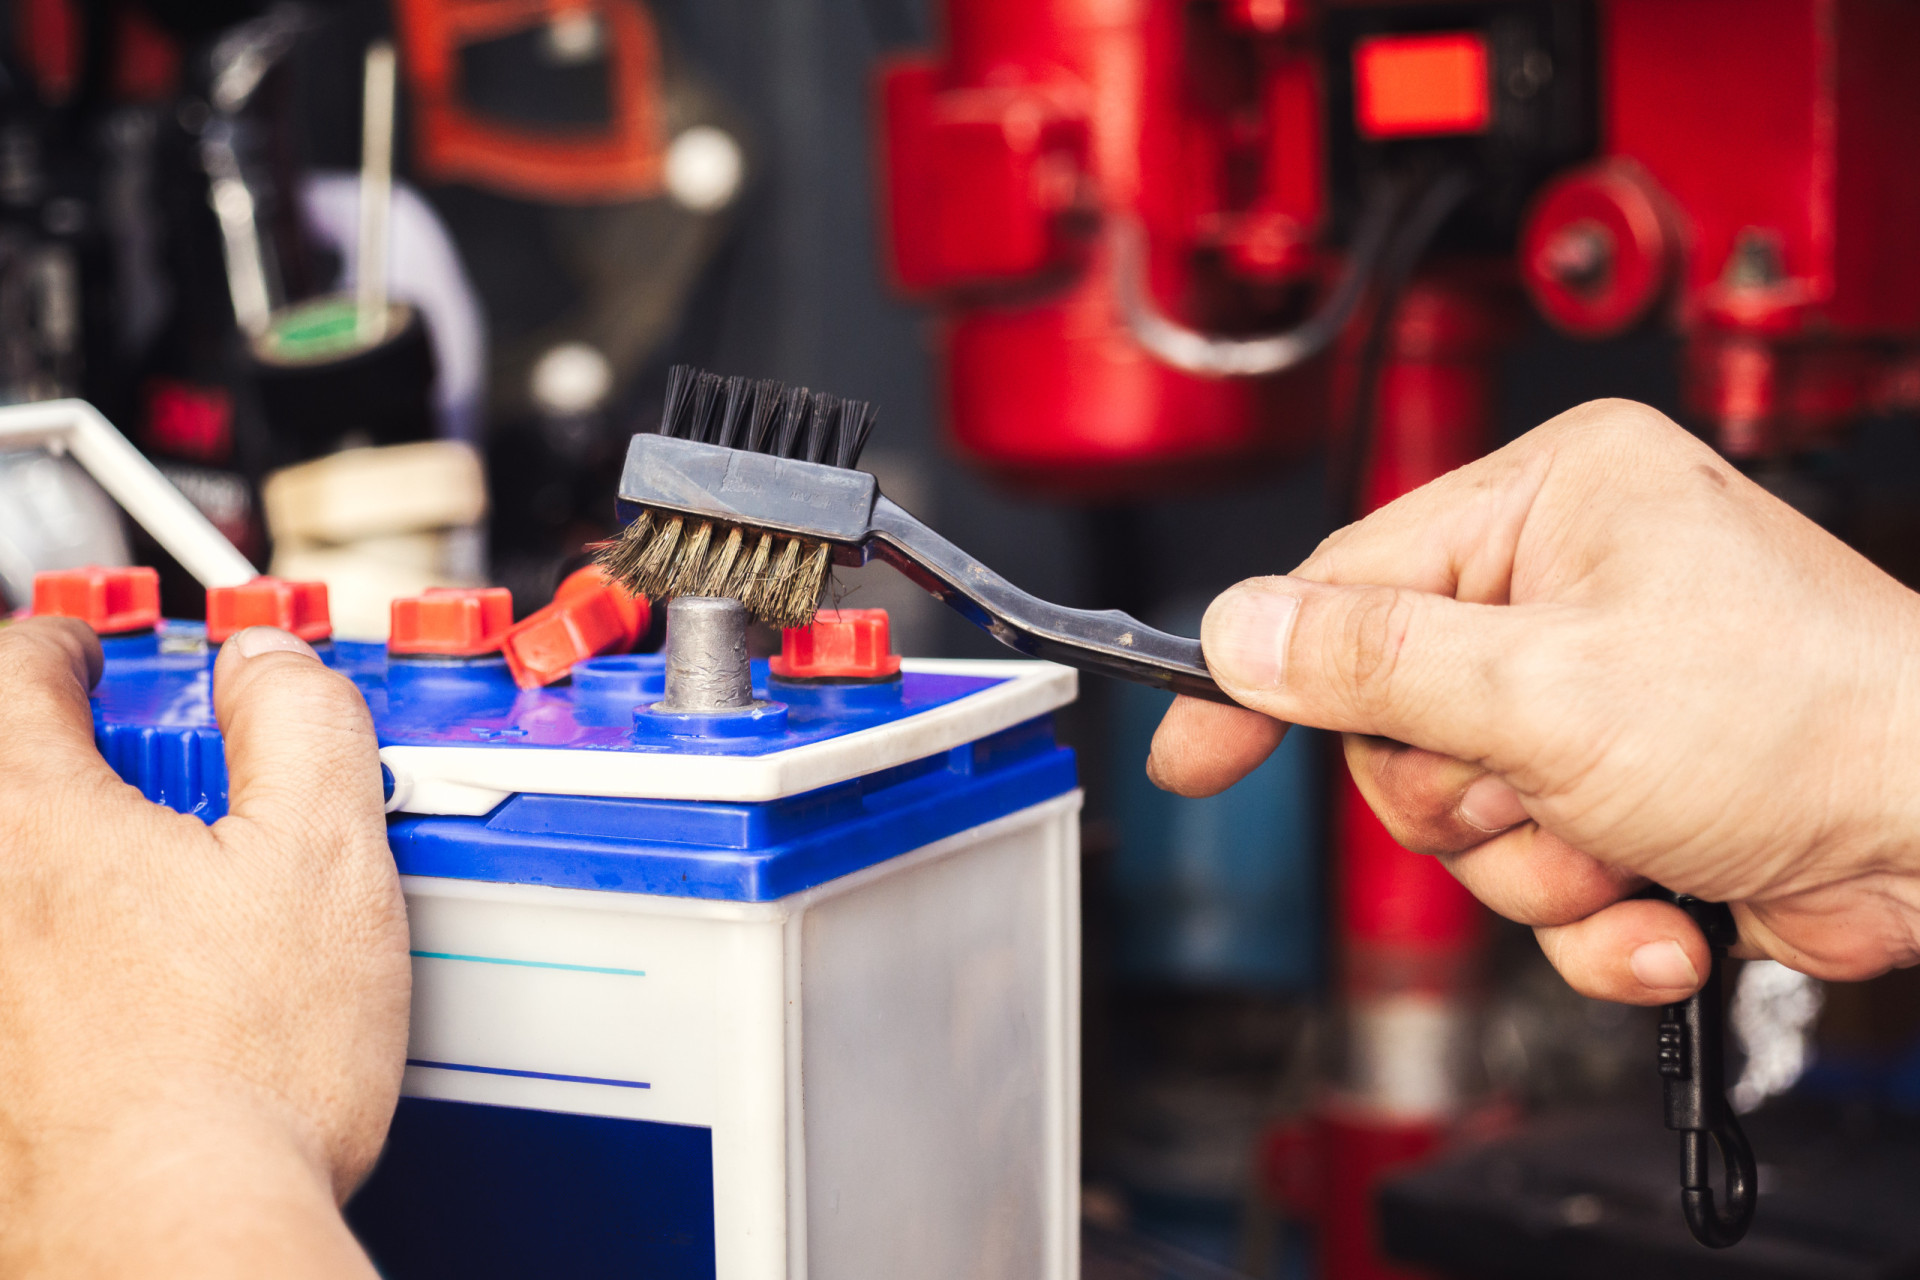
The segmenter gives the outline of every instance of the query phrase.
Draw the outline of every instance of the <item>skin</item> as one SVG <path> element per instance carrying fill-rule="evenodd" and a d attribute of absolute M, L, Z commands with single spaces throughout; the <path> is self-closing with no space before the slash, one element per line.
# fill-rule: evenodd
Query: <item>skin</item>
<path fill-rule="evenodd" d="M 77 1277 L 374 1276 L 338 1208 L 372 1166 L 387 1132 L 403 1068 L 410 984 L 405 913 L 385 834 L 375 735 L 363 699 L 292 635 L 260 627 L 224 645 L 214 672 L 215 708 L 226 741 L 232 811 L 212 826 L 151 804 L 112 773 L 94 747 L 87 692 L 101 671 L 100 645 L 84 624 L 48 617 L 0 628 L 0 684 L 8 693 L 8 733 L 0 738 L 0 1068 L 0 1275 Z"/>
<path fill-rule="evenodd" d="M 1920 598 L 1753 483 L 1666 417 L 1638 404 L 1608 400 L 1580 407 L 1332 535 L 1292 575 L 1241 582 L 1212 602 L 1201 635 L 1209 665 L 1239 708 L 1179 698 L 1156 733 L 1147 772 L 1158 785 L 1192 797 L 1220 792 L 1265 759 L 1292 721 L 1339 731 L 1358 786 L 1393 836 L 1410 849 L 1437 857 L 1490 908 L 1535 928 L 1545 955 L 1585 995 L 1638 1004 L 1663 1004 L 1695 991 L 1709 964 L 1705 939 L 1671 904 L 1622 900 L 1649 882 L 1731 905 L 1742 935 L 1735 955 L 1770 958 L 1823 979 L 1860 980 L 1920 957 Z"/>

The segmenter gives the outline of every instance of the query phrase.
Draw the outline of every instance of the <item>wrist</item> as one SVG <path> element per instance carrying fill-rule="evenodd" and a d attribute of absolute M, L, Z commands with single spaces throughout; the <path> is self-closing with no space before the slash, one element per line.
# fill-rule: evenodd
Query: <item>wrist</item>
<path fill-rule="evenodd" d="M 98 1100 L 97 1106 L 69 1117 L 8 1118 L 0 1175 L 0 1272 L 9 1275 L 191 1276 L 342 1275 L 347 1265 L 372 1274 L 338 1214 L 327 1164 L 286 1107 L 236 1088 L 216 1097 L 173 1096 L 163 1102 Z"/>
<path fill-rule="evenodd" d="M 1906 642 L 1887 655 L 1876 677 L 1865 681 L 1859 706 L 1860 720 L 1870 726 L 1870 738 L 1858 745 L 1856 759 L 1867 762 L 1864 780 L 1869 792 L 1862 807 L 1870 825 L 1863 837 L 1871 851 L 1867 860 L 1872 871 L 1920 880 L 1920 652 L 1915 649 L 1920 637 L 1920 596 L 1902 591 L 1913 606 L 1898 639 Z M 1920 891 L 1905 897 L 1920 907 Z M 1877 704 L 1878 714 L 1866 713 Z"/>

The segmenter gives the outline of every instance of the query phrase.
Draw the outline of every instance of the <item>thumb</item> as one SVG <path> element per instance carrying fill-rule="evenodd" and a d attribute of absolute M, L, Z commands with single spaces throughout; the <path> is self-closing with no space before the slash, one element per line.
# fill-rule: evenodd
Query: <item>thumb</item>
<path fill-rule="evenodd" d="M 384 805 L 377 742 L 367 705 L 351 681 L 321 664 L 312 648 L 288 632 L 269 627 L 252 627 L 234 634 L 221 649 L 214 670 L 213 707 L 224 737 L 229 779 L 229 814 L 306 847 L 335 848 L 382 826 Z"/>
<path fill-rule="evenodd" d="M 1240 583 L 1214 600 L 1203 620 L 1202 645 L 1209 669 L 1225 691 L 1244 705 L 1278 719 L 1338 731 L 1382 736 L 1463 760 L 1484 760 L 1500 736 L 1507 686 L 1503 678 L 1505 657 L 1519 628 L 1514 607 L 1463 603 L 1438 594 L 1384 586 L 1339 586 L 1271 576 Z"/>

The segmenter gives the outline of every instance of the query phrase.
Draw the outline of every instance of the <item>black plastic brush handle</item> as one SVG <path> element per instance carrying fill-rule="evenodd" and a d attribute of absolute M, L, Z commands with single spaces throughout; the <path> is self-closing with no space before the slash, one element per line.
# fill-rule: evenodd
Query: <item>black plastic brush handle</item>
<path fill-rule="evenodd" d="M 1020 652 L 1090 671 L 1213 701 L 1232 703 L 1208 672 L 1199 642 L 1150 628 L 1124 612 L 1076 610 L 1048 602 L 1018 588 L 884 496 L 876 497 L 868 534 L 874 553 L 1003 643 Z"/>
<path fill-rule="evenodd" d="M 624 523 L 650 508 L 828 542 L 837 547 L 840 560 L 858 564 L 874 553 L 1004 643 L 1021 652 L 1075 667 L 1218 702 L 1231 702 L 1209 674 L 1198 641 L 1158 631 L 1121 612 L 1074 610 L 1050 603 L 1021 590 L 879 493 L 873 476 L 857 470 L 661 435 L 639 434 L 631 440 L 619 490 L 619 516 Z"/>
<path fill-rule="evenodd" d="M 1738 930 L 1725 904 L 1709 903 L 1655 886 L 1643 895 L 1676 904 L 1700 927 L 1710 946 L 1710 969 L 1703 987 L 1687 1000 L 1665 1007 L 1658 1030 L 1658 1065 L 1663 1085 L 1666 1127 L 1681 1133 L 1681 1198 L 1684 1218 L 1696 1241 L 1710 1248 L 1726 1248 L 1740 1241 L 1752 1223 L 1757 1197 L 1757 1169 L 1752 1149 L 1724 1092 L 1722 971 L 1724 952 L 1738 940 Z M 1725 1198 L 1717 1201 L 1710 1178 L 1707 1146 L 1710 1141 L 1720 1149 L 1726 1180 Z"/>

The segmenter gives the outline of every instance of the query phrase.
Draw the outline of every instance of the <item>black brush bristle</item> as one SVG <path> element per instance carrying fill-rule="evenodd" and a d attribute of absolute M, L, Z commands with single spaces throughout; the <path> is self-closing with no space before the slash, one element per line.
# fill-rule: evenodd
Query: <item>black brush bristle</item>
<path fill-rule="evenodd" d="M 773 379 L 762 379 L 755 383 L 748 438 L 742 447 L 754 452 L 766 452 L 770 443 L 781 405 L 782 384 Z"/>
<path fill-rule="evenodd" d="M 834 465 L 850 469 L 856 465 L 877 419 L 877 410 L 869 401 L 848 400 L 842 405 L 838 455 Z"/>
<path fill-rule="evenodd" d="M 643 510 L 618 538 L 598 547 L 598 560 L 610 576 L 636 594 L 659 600 L 682 594 L 723 595 L 740 600 L 752 615 L 782 627 L 804 626 L 813 619 L 828 573 L 832 547 L 824 541 L 658 510 Z M 659 434 L 846 468 L 856 465 L 878 416 L 872 404 L 788 386 L 771 379 L 726 378 L 685 365 L 670 368 Z"/>
<path fill-rule="evenodd" d="M 805 452 L 801 455 L 807 462 L 830 463 L 834 454 L 839 422 L 840 398 L 826 393 L 814 393 L 806 436 Z"/>
<path fill-rule="evenodd" d="M 799 457 L 796 448 L 803 445 L 803 438 L 808 416 L 811 392 L 805 387 L 788 387 L 783 390 L 781 419 L 774 446 L 769 452 L 781 457 Z"/>
<path fill-rule="evenodd" d="M 658 429 L 660 435 L 677 436 L 686 417 L 690 395 L 699 372 L 691 366 L 677 363 L 669 369 L 667 385 L 662 415 Z"/>
<path fill-rule="evenodd" d="M 751 380 L 736 376 L 725 379 L 724 397 L 719 427 L 713 442 L 725 447 L 743 447 L 748 425 L 754 385 Z"/>
<path fill-rule="evenodd" d="M 702 372 L 698 377 L 691 399 L 688 438 L 702 443 L 715 443 L 724 391 L 725 380 L 717 374 Z"/>

